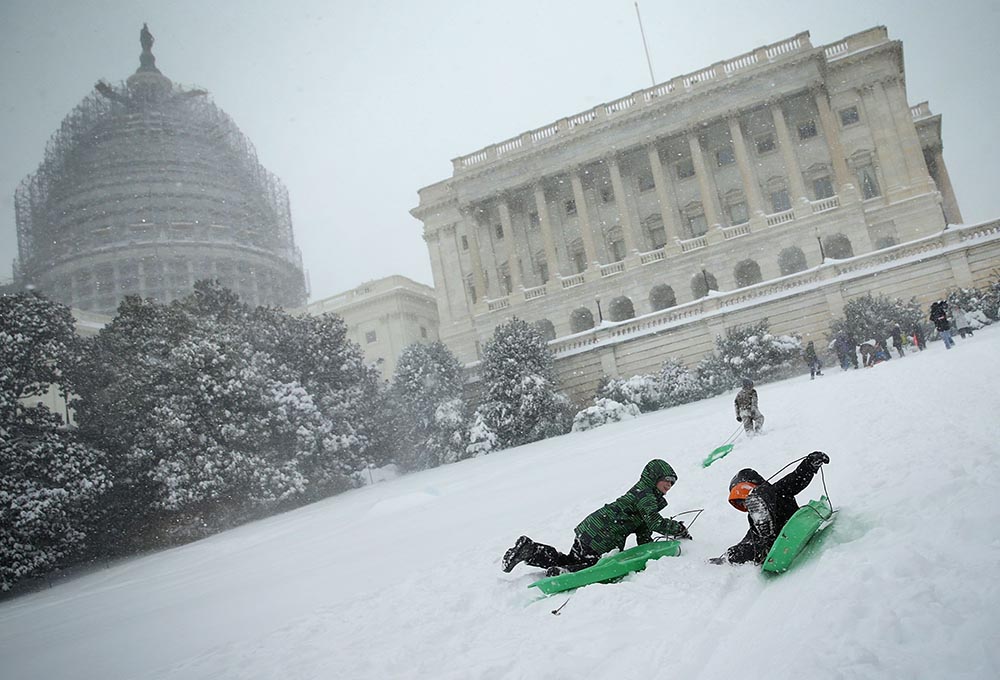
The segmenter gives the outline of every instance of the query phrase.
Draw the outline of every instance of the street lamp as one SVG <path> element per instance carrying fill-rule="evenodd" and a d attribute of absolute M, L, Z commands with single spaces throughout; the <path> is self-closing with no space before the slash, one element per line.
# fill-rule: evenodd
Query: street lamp
<path fill-rule="evenodd" d="M 706 290 L 705 295 L 707 296 L 711 290 L 706 269 L 704 264 L 701 264 L 701 270 Z"/>
<path fill-rule="evenodd" d="M 818 226 L 815 230 L 816 237 L 819 245 L 821 260 L 821 265 L 825 260 L 825 253 L 821 237 L 819 233 Z"/>
<path fill-rule="evenodd" d="M 599 319 L 599 324 L 603 324 L 603 316 L 599 297 L 595 297 L 595 300 L 597 308 Z"/>

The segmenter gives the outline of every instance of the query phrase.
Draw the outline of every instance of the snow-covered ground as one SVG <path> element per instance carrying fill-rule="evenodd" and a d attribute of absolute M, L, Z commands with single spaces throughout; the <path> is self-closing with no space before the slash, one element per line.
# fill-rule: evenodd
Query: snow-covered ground
<path fill-rule="evenodd" d="M 842 372 L 834 366 L 813 382 L 806 376 L 758 388 L 767 434 L 739 442 L 734 452 L 705 471 L 699 461 L 736 428 L 732 394 L 367 487 L 187 546 L 139 558 L 0 604 L 0 677 L 13 680 L 77 678 L 344 678 L 684 678 L 934 678 L 997 678 L 1000 666 L 1000 330 L 986 329 L 947 352 L 939 341 L 925 351 L 867 369 Z M 620 583 L 579 589 L 558 617 L 551 614 L 568 596 L 542 598 L 528 586 L 540 572 L 520 564 L 510 575 L 500 571 L 499 557 L 521 533 L 568 550 L 577 521 L 633 484 L 646 460 L 666 458 L 680 474 L 664 515 L 705 507 L 682 556 L 662 559 Z M 766 476 L 816 448 L 830 453 L 826 484 L 840 515 L 816 553 L 787 575 L 767 579 L 754 567 L 713 566 L 705 563 L 744 535 L 747 520 L 726 503 L 729 479 L 740 467 L 753 466 Z M 819 475 L 799 502 L 821 495 Z"/>

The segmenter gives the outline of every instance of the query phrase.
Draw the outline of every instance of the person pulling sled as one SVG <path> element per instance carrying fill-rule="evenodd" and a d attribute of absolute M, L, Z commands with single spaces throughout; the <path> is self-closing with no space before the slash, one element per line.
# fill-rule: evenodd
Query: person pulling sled
<path fill-rule="evenodd" d="M 758 397 L 752 380 L 748 378 L 742 378 L 742 389 L 736 394 L 735 403 L 736 419 L 743 424 L 745 430 L 748 435 L 761 431 L 765 419 L 758 407 Z"/>
<path fill-rule="evenodd" d="M 653 459 L 646 464 L 637 483 L 616 500 L 591 513 L 575 529 L 575 540 L 569 553 L 565 554 L 548 545 L 538 543 L 526 536 L 521 536 L 502 558 L 502 571 L 509 572 L 519 563 L 546 569 L 546 576 L 555 576 L 562 573 L 578 571 L 595 564 L 603 554 L 615 548 L 622 551 L 629 535 L 634 533 L 638 544 L 650 543 L 653 533 L 684 539 L 692 539 L 683 522 L 663 518 L 659 512 L 668 505 L 664 496 L 678 479 L 673 468 L 663 460 Z"/>

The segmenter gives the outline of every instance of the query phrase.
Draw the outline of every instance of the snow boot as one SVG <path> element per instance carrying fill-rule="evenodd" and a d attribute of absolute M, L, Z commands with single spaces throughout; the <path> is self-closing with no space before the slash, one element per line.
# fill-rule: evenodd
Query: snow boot
<path fill-rule="evenodd" d="M 523 535 L 518 538 L 513 547 L 506 551 L 502 560 L 502 567 L 504 572 L 510 572 L 515 566 L 523 561 L 532 554 L 534 542 L 528 537 Z"/>
<path fill-rule="evenodd" d="M 558 566 L 553 566 L 547 568 L 545 572 L 545 577 L 555 577 L 568 572 L 568 570 Z"/>

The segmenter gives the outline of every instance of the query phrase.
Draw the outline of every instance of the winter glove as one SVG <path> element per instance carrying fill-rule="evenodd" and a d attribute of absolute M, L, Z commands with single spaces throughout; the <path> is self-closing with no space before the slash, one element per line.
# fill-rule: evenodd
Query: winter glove
<path fill-rule="evenodd" d="M 685 539 L 691 540 L 693 538 L 683 523 L 684 522 L 678 522 L 679 528 L 672 533 L 676 538 Z"/>
<path fill-rule="evenodd" d="M 822 465 L 830 462 L 829 456 L 823 452 L 819 451 L 814 451 L 807 456 L 806 459 L 816 470 Z"/>
<path fill-rule="evenodd" d="M 736 416 L 737 423 L 738 422 L 742 422 L 742 417 L 738 416 Z"/>
<path fill-rule="evenodd" d="M 722 565 L 727 563 L 727 559 L 726 555 L 724 555 L 714 558 L 709 558 L 708 562 L 715 565 Z"/>

